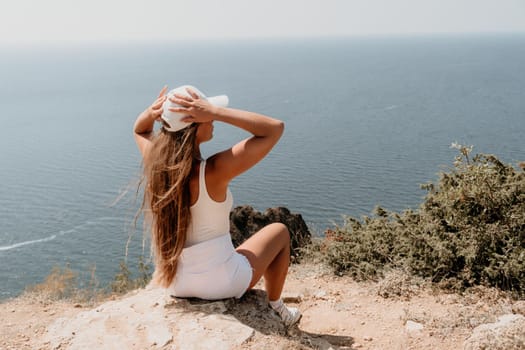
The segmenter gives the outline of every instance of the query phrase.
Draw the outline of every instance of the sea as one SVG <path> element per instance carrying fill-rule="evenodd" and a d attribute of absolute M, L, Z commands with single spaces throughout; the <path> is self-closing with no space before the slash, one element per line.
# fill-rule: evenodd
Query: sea
<path fill-rule="evenodd" d="M 139 256 L 150 257 L 149 242 L 140 221 L 133 222 L 142 198 L 137 189 L 142 163 L 133 139 L 132 128 L 136 116 L 150 104 L 164 85 L 173 88 L 187 83 L 196 86 L 208 95 L 228 94 L 231 107 L 255 111 L 284 120 L 286 127 L 281 141 L 264 160 L 231 183 L 235 206 L 249 205 L 260 211 L 281 205 L 302 216 L 314 235 L 322 236 L 325 229 L 343 224 L 345 216 L 371 215 L 376 204 L 393 211 L 416 209 L 426 196 L 419 184 L 438 181 L 440 171 L 449 171 L 458 152 L 450 144 L 474 145 L 473 153 L 492 153 L 511 165 L 525 159 L 525 34 L 487 34 L 282 39 L 181 41 L 164 43 L 56 44 L 0 48 L 0 299 L 12 297 L 45 280 L 53 268 L 70 268 L 78 273 L 80 285 L 94 282 L 107 287 L 119 270 L 119 263 L 126 259 L 133 272 Z M 216 122 L 213 140 L 202 147 L 205 157 L 228 147 L 248 136 L 247 132 Z"/>

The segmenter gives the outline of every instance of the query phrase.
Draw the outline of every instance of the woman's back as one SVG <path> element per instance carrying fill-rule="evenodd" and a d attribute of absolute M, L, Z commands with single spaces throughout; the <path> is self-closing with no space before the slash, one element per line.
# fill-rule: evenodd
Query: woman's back
<path fill-rule="evenodd" d="M 209 194 L 206 182 L 206 160 L 202 160 L 199 164 L 198 185 L 189 190 L 193 192 L 198 188 L 198 194 L 194 196 L 197 198 L 196 202 L 190 207 L 191 219 L 187 234 L 185 248 L 204 241 L 212 239 L 228 233 L 230 229 L 229 214 L 232 208 L 233 202 L 233 197 L 229 189 L 227 189 L 225 200 L 221 202 L 215 201 Z"/>

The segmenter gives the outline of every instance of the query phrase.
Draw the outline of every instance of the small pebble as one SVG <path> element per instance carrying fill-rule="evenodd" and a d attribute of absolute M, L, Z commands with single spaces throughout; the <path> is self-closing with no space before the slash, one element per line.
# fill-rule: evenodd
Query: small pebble
<path fill-rule="evenodd" d="M 283 293 L 282 298 L 285 303 L 299 303 L 302 301 L 303 297 L 301 294 L 297 293 Z M 316 296 L 318 294 L 317 292 Z"/>
<path fill-rule="evenodd" d="M 362 338 L 366 341 L 368 341 L 368 342 L 373 340 L 374 339 L 370 336 L 365 336 Z"/>
<path fill-rule="evenodd" d="M 326 296 L 326 292 L 321 290 L 322 291 L 317 292 L 314 296 L 315 296 L 315 298 L 321 299 L 325 297 Z"/>

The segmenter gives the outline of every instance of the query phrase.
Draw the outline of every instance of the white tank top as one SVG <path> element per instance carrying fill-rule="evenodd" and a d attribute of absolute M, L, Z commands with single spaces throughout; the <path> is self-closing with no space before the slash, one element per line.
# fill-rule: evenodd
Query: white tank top
<path fill-rule="evenodd" d="M 223 202 L 218 202 L 210 198 L 206 187 L 205 178 L 206 161 L 202 160 L 200 165 L 199 176 L 199 195 L 195 204 L 190 207 L 191 219 L 188 229 L 185 247 L 191 246 L 201 242 L 216 238 L 225 234 L 229 234 L 230 228 L 230 223 L 229 216 L 233 203 L 233 197 L 228 187 L 226 198 Z"/>

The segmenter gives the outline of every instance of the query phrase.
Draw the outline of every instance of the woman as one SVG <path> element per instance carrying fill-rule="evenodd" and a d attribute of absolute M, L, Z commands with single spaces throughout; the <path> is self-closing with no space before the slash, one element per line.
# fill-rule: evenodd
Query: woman
<path fill-rule="evenodd" d="M 290 259 L 290 239 L 286 225 L 275 223 L 264 227 L 236 249 L 232 245 L 229 230 L 229 215 L 233 202 L 228 186 L 231 180 L 253 166 L 266 156 L 281 137 L 284 129 L 284 122 L 260 114 L 226 107 L 227 103 L 223 100 L 212 104 L 213 98 L 208 99 L 195 88 L 186 86 L 175 89 L 166 96 L 167 87 L 163 88 L 154 103 L 138 116 L 134 126 L 134 136 L 144 161 L 145 192 L 143 206 L 151 215 L 152 244 L 156 263 L 154 281 L 169 290 L 171 295 L 179 297 L 195 297 L 212 300 L 233 297 L 239 298 L 263 277 L 270 305 L 287 326 L 297 323 L 301 317 L 300 311 L 283 305 L 281 294 L 287 273 Z M 252 136 L 205 160 L 201 158 L 200 145 L 213 137 L 213 121 L 223 122 L 248 131 Z M 157 119 L 163 123 L 158 133 L 154 134 L 154 124 Z"/>

